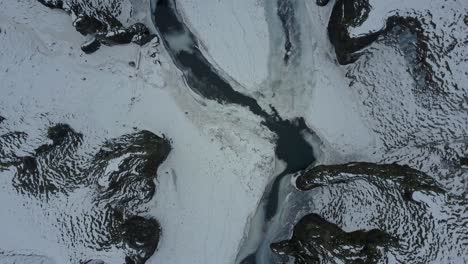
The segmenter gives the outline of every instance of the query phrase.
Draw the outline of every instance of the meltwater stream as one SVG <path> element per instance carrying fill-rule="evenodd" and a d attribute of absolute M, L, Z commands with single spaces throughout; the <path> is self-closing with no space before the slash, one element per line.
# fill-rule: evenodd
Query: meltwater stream
<path fill-rule="evenodd" d="M 200 51 L 196 37 L 182 21 L 177 12 L 176 1 L 162 0 L 157 3 L 154 19 L 156 26 L 174 62 L 184 74 L 190 88 L 205 98 L 223 103 L 243 105 L 263 118 L 263 124 L 277 135 L 276 156 L 287 163 L 285 170 L 267 187 L 257 212 L 251 221 L 251 230 L 240 249 L 236 262 L 247 264 L 254 263 L 286 263 L 292 257 L 299 263 L 379 263 L 383 261 L 409 263 L 417 261 L 439 263 L 456 263 L 466 260 L 467 252 L 463 248 L 467 241 L 466 230 L 467 216 L 465 198 L 448 194 L 434 182 L 430 176 L 406 166 L 391 164 L 357 163 L 317 168 L 312 177 L 304 181 L 311 172 L 305 169 L 315 161 L 311 147 L 301 134 L 308 130 L 302 118 L 292 121 L 281 119 L 274 109 L 272 114 L 261 108 L 254 99 L 238 92 L 217 72 Z M 344 35 L 345 23 L 362 23 L 369 12 L 370 1 L 359 1 L 355 4 L 339 0 L 334 7 L 328 29 L 328 36 L 335 47 L 336 56 L 340 65 L 354 62 L 362 55 L 361 50 L 374 42 L 385 33 L 399 27 L 409 28 L 415 34 L 422 35 L 415 19 L 390 17 L 387 22 L 387 28 L 370 34 L 364 37 L 354 38 Z M 291 57 L 298 33 L 295 28 L 294 3 L 279 0 L 277 14 L 280 18 L 285 36 L 285 50 L 284 61 L 287 65 Z M 297 178 L 298 182 L 297 189 L 290 182 Z M 316 1 L 322 7 L 329 1 Z M 407 236 L 408 231 L 415 236 Z"/>
<path fill-rule="evenodd" d="M 280 184 L 284 176 L 304 169 L 311 165 L 315 160 L 312 147 L 304 138 L 304 134 L 312 133 L 301 117 L 295 120 L 283 120 L 273 107 L 271 114 L 260 107 L 256 100 L 237 91 L 222 77 L 203 55 L 199 48 L 197 38 L 182 21 L 177 12 L 175 0 L 160 0 L 156 3 L 154 18 L 155 25 L 161 35 L 162 39 L 174 62 L 183 73 L 190 88 L 205 98 L 218 101 L 219 103 L 236 104 L 247 107 L 255 114 L 264 118 L 263 124 L 277 135 L 275 152 L 278 158 L 286 162 L 286 167 L 273 181 L 267 188 L 263 196 L 260 210 L 264 212 L 265 222 L 269 221 L 276 213 L 278 208 Z M 290 44 L 286 43 L 286 55 L 290 52 Z M 287 63 L 289 54 L 284 58 Z"/>
<path fill-rule="evenodd" d="M 438 16 L 428 13 L 407 11 L 387 19 L 385 31 L 379 28 L 367 35 L 353 34 L 349 29 L 357 30 L 367 17 L 375 16 L 379 1 L 369 0 L 350 1 L 337 0 L 328 27 L 328 36 L 332 43 L 339 63 L 346 64 L 346 77 L 353 80 L 350 89 L 356 89 L 369 95 L 364 108 L 369 107 L 378 125 L 372 127 L 388 147 L 384 156 L 376 159 L 378 163 L 360 162 L 310 167 L 315 161 L 313 149 L 306 137 L 313 133 L 302 118 L 284 119 L 285 112 L 259 105 L 254 98 L 237 91 L 227 77 L 204 56 L 197 38 L 177 10 L 177 0 L 153 0 L 154 23 L 173 62 L 183 74 L 189 88 L 202 97 L 219 103 L 243 106 L 262 119 L 262 124 L 276 135 L 275 155 L 287 165 L 266 188 L 255 216 L 251 220 L 249 233 L 241 243 L 236 262 L 251 263 L 311 263 L 466 263 L 468 259 L 468 209 L 466 184 L 468 148 L 466 115 L 466 60 L 458 59 L 467 43 L 464 34 L 468 20 L 464 9 L 446 5 L 454 12 L 453 23 L 435 23 L 449 29 L 462 26 L 456 30 L 437 30 L 427 21 Z M 135 130 L 104 139 L 87 136 L 88 130 L 64 123 L 38 121 L 42 136 L 17 127 L 14 113 L 7 111 L 0 116 L 0 172 L 12 176 L 12 184 L 17 192 L 51 208 L 51 202 L 80 203 L 89 198 L 87 191 L 95 196 L 91 210 L 84 208 L 77 213 L 75 207 L 64 213 L 56 207 L 47 212 L 52 222 L 57 221 L 62 240 L 72 252 L 70 262 L 91 263 L 105 263 L 93 255 L 87 255 L 77 245 L 98 251 L 114 249 L 108 254 L 127 263 L 145 263 L 155 251 L 165 227 L 155 219 L 145 216 L 145 207 L 155 194 L 156 169 L 165 159 L 171 148 L 167 140 L 147 130 Z M 87 6 L 88 14 L 77 7 L 91 2 L 49 0 L 40 0 L 43 4 L 73 13 L 75 28 L 92 39 L 81 48 L 85 53 L 95 51 L 99 46 L 133 42 L 142 45 L 154 37 L 140 22 L 124 28 L 120 22 L 107 24 L 93 16 L 96 6 Z M 414 87 L 403 82 L 396 85 L 411 90 L 408 97 L 418 93 L 418 122 L 407 117 L 412 113 L 403 112 L 403 120 L 398 120 L 399 108 L 411 109 L 393 86 L 394 80 L 384 74 L 402 64 L 387 65 L 367 54 L 366 48 L 377 54 L 386 44 L 398 46 L 407 57 L 410 71 L 417 83 Z M 307 27 L 301 27 L 301 12 L 295 0 L 276 0 L 275 10 L 284 32 L 284 55 L 280 64 L 293 65 L 301 52 L 301 35 Z M 110 11 L 99 18 L 112 23 L 120 9 L 120 5 L 112 5 Z M 385 108 L 388 101 L 401 103 L 394 109 Z M 8 260 L 8 254 L 0 250 L 0 262 Z M 398 4 L 398 0 L 389 0 L 389 6 Z M 315 1 L 322 7 L 330 1 Z M 155 261 L 165 263 L 166 259 L 158 259 L 156 254 Z M 409 141 L 405 141 L 405 133 L 411 134 Z M 392 88 L 388 93 L 382 92 L 382 88 Z M 446 33 L 459 32 L 461 36 Z"/>
<path fill-rule="evenodd" d="M 256 100 L 235 90 L 214 68 L 203 55 L 199 48 L 197 38 L 182 21 L 176 10 L 176 2 L 169 0 L 159 0 L 156 5 L 154 17 L 155 25 L 163 39 L 164 43 L 174 62 L 183 73 L 190 88 L 205 98 L 228 104 L 235 104 L 247 107 L 255 114 L 264 118 L 263 124 L 278 136 L 275 151 L 278 158 L 286 162 L 286 168 L 272 183 L 267 205 L 267 219 L 272 217 L 276 211 L 278 200 L 277 194 L 280 180 L 283 176 L 306 168 L 315 161 L 312 147 L 304 138 L 304 133 L 310 133 L 303 119 L 299 118 L 295 120 L 283 120 L 273 108 L 271 114 L 260 107 Z"/>

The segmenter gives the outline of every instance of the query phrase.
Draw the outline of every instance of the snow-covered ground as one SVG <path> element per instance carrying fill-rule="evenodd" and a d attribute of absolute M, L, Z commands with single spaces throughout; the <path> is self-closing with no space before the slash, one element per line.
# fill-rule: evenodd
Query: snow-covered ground
<path fill-rule="evenodd" d="M 233 85 L 239 91 L 253 96 L 265 110 L 272 104 L 283 118 L 305 117 L 307 123 L 320 137 L 328 147 L 327 152 L 332 151 L 330 159 L 350 160 L 370 158 L 371 148 L 375 147 L 375 139 L 369 132 L 358 111 L 355 97 L 349 89 L 348 83 L 344 77 L 345 71 L 334 63 L 332 47 L 328 40 L 326 28 L 331 7 L 319 8 L 311 1 L 294 1 L 295 14 L 300 28 L 294 29 L 300 32 L 300 43 L 297 43 L 299 53 L 288 66 L 283 63 L 284 49 L 284 33 L 277 12 L 277 1 L 208 1 L 198 2 L 186 0 L 176 2 L 185 20 L 206 48 L 205 53 L 220 70 L 240 83 L 240 87 Z"/>
<path fill-rule="evenodd" d="M 238 82 L 249 92 L 256 91 L 257 87 L 268 77 L 268 65 L 270 45 L 265 10 L 263 1 L 251 1 L 247 0 L 235 1 L 228 1 L 208 0 L 204 1 L 190 0 L 177 1 L 177 10 L 184 15 L 185 22 L 189 24 L 190 28 L 198 38 L 205 50 L 202 50 L 212 63 L 219 65 L 219 69 Z"/>
<path fill-rule="evenodd" d="M 221 263 L 234 258 L 248 217 L 254 210 L 266 184 L 274 173 L 275 163 L 271 133 L 259 125 L 260 119 L 241 107 L 219 105 L 212 102 L 205 102 L 190 91 L 162 48 L 150 43 L 144 47 L 129 45 L 102 48 L 90 57 L 82 53 L 79 46 L 86 39 L 72 27 L 71 18 L 64 11 L 48 9 L 35 1 L 13 1 L 1 0 L 0 4 L 1 80 L 0 114 L 7 119 L 2 130 L 15 130 L 27 132 L 34 142 L 44 138 L 45 131 L 50 124 L 61 122 L 66 123 L 83 134 L 88 145 L 98 145 L 105 139 L 119 136 L 132 131 L 134 126 L 171 138 L 173 150 L 160 171 L 151 213 L 160 221 L 163 231 L 158 251 L 150 262 L 161 263 Z M 46 202 L 18 195 L 11 185 L 12 172 L 2 172 L 0 244 L 0 261 L 8 262 L 15 254 L 18 260 L 31 253 L 30 261 L 47 259 L 57 264 L 97 258 L 116 264 L 123 259 L 116 251 L 99 251 L 88 248 L 87 241 L 78 241 L 73 247 L 65 242 L 68 238 L 65 230 L 55 224 L 58 219 L 67 216 L 77 220 L 92 209 L 86 188 L 68 196 L 58 196 Z M 157 58 L 152 58 L 149 54 L 158 51 Z M 129 66 L 130 61 L 136 62 L 136 67 Z"/>
<path fill-rule="evenodd" d="M 157 39 L 141 47 L 132 44 L 102 48 L 90 56 L 80 51 L 80 44 L 88 40 L 72 27 L 72 18 L 63 11 L 50 9 L 33 0 L 0 0 L 0 115 L 7 120 L 0 125 L 0 135 L 13 130 L 27 132 L 31 139 L 31 148 L 44 139 L 47 126 L 65 122 L 84 135 L 87 148 L 94 148 L 104 141 L 133 131 L 134 127 L 148 130 L 171 139 L 173 150 L 159 170 L 155 195 L 147 213 L 160 220 L 162 235 L 158 249 L 148 263 L 232 263 L 266 186 L 278 172 L 281 165 L 274 155 L 274 134 L 261 124 L 263 120 L 244 107 L 233 105 L 223 105 L 203 99 L 188 88 L 181 74 Z M 298 50 L 288 65 L 283 63 L 284 35 L 276 9 L 276 1 L 207 1 L 180 0 L 177 6 L 185 21 L 201 43 L 203 53 L 237 90 L 255 98 L 264 110 L 272 105 L 283 118 L 304 117 L 307 124 L 319 137 L 323 155 L 317 157 L 320 163 L 336 163 L 350 161 L 398 162 L 409 164 L 435 177 L 452 193 L 466 195 L 467 172 L 453 160 L 467 155 L 466 60 L 462 58 L 467 46 L 457 43 L 453 57 L 442 56 L 452 70 L 436 68 L 461 89 L 450 86 L 445 90 L 450 96 L 427 107 L 424 103 L 432 97 L 414 93 L 415 82 L 406 54 L 395 45 L 382 40 L 370 46 L 372 54 L 364 56 L 353 65 L 339 66 L 327 35 L 327 24 L 333 4 L 319 8 L 314 1 L 294 1 L 300 42 L 293 46 Z M 76 263 L 81 260 L 102 259 L 109 263 L 121 263 L 123 258 L 118 249 L 100 251 L 89 246 L 89 241 L 79 240 L 72 245 L 66 227 L 56 224 L 58 219 L 66 217 L 79 222 L 82 217 L 93 212 L 90 187 L 81 189 L 69 195 L 60 195 L 44 201 L 18 194 L 11 184 L 13 172 L 0 170 L 0 219 L 0 263 Z M 125 25 L 142 21 L 155 31 L 151 23 L 149 1 L 124 1 L 120 18 Z M 392 14 L 392 8 L 398 1 L 380 5 L 371 0 L 374 10 L 367 23 L 349 33 L 359 35 L 381 29 L 387 16 L 375 15 L 381 13 Z M 463 28 L 463 17 L 459 16 L 458 31 L 466 33 L 467 27 Z M 452 46 L 448 38 L 441 38 L 445 48 Z M 435 29 L 428 34 L 448 36 Z M 439 13 L 434 19 L 444 20 Z"/>

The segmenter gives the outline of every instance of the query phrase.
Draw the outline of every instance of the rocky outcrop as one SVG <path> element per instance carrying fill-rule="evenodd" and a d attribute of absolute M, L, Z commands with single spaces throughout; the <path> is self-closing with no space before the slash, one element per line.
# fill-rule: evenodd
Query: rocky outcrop
<path fill-rule="evenodd" d="M 380 164 L 360 162 L 352 163 L 338 165 L 320 165 L 307 170 L 297 178 L 296 182 L 297 188 L 304 191 L 319 187 L 343 183 L 348 183 L 355 180 L 364 179 L 369 182 L 380 184 L 384 184 L 385 181 L 396 184 L 400 190 L 401 194 L 405 199 L 410 200 L 414 192 L 419 191 L 426 191 L 443 193 L 444 191 L 433 179 L 424 173 L 406 166 L 395 164 Z"/>
<path fill-rule="evenodd" d="M 343 65 L 355 62 L 361 54 L 361 50 L 377 40 L 380 36 L 389 32 L 398 27 L 406 28 L 415 33 L 418 38 L 418 46 L 423 53 L 427 50 L 426 43 L 422 41 L 423 35 L 423 30 L 420 21 L 416 18 L 408 16 L 394 15 L 387 18 L 386 26 L 381 29 L 375 31 L 371 31 L 359 36 L 352 36 L 351 29 L 359 27 L 367 20 L 372 9 L 369 0 L 359 0 L 355 1 L 341 0 L 337 0 L 334 6 L 329 20 L 328 29 L 328 35 L 330 40 L 334 47 L 338 62 Z M 323 6 L 330 1 L 317 1 L 318 5 Z"/>
<path fill-rule="evenodd" d="M 314 214 L 310 214 L 305 216 L 295 225 L 292 237 L 288 240 L 283 241 L 271 244 L 271 249 L 277 254 L 290 256 L 295 258 L 295 263 L 302 264 L 323 263 L 324 256 L 330 255 L 344 263 L 377 263 L 381 256 L 381 252 L 379 248 L 388 248 L 398 245 L 398 241 L 387 233 L 378 229 L 368 230 L 370 231 L 360 230 L 345 233 L 339 226 L 324 219 L 320 215 Z"/>
<path fill-rule="evenodd" d="M 413 262 L 438 263 L 461 262 L 466 261 L 466 251 L 460 242 L 453 243 L 453 241 L 468 241 L 466 226 L 468 219 L 466 213 L 466 199 L 462 196 L 454 196 L 439 187 L 438 183 L 426 174 L 410 167 L 394 164 L 381 164 L 358 162 L 338 165 L 322 165 L 310 168 L 299 175 L 296 179 L 296 188 L 287 187 L 281 209 L 271 221 L 274 228 L 268 230 L 265 239 L 269 248 L 268 253 L 263 246 L 256 253 L 257 260 L 262 259 L 261 263 L 290 263 L 293 258 L 295 263 L 305 264 L 318 263 L 385 263 L 395 258 L 402 262 Z"/>
<path fill-rule="evenodd" d="M 23 132 L 10 132 L 0 136 L 0 170 L 11 170 L 15 172 L 13 184 L 19 193 L 27 195 L 45 203 L 60 195 L 69 195 L 77 189 L 94 189 L 93 200 L 94 205 L 89 211 L 77 216 L 70 217 L 70 220 L 60 224 L 69 240 L 84 241 L 90 247 L 102 250 L 112 247 L 120 248 L 126 255 L 125 263 L 143 264 L 156 250 L 160 238 L 161 228 L 157 220 L 138 215 L 143 205 L 152 199 L 155 193 L 155 182 L 158 168 L 167 157 L 171 150 L 170 142 L 145 129 L 104 142 L 97 153 L 88 155 L 82 149 L 85 137 L 66 124 L 58 124 L 47 128 L 46 142 L 33 150 L 29 155 L 20 155 L 29 139 L 28 134 Z"/>
<path fill-rule="evenodd" d="M 155 35 L 150 33 L 149 29 L 143 23 L 138 23 L 128 26 L 124 26 L 122 22 L 117 18 L 121 11 L 121 3 L 118 1 L 111 1 L 107 4 L 96 3 L 91 2 L 52 0 L 38 0 L 47 7 L 61 9 L 67 12 L 74 18 L 73 25 L 78 32 L 85 36 L 90 35 L 92 38 L 81 46 L 82 51 L 89 54 L 98 50 L 101 44 L 109 46 L 113 45 L 133 43 L 143 45 L 149 42 Z"/>

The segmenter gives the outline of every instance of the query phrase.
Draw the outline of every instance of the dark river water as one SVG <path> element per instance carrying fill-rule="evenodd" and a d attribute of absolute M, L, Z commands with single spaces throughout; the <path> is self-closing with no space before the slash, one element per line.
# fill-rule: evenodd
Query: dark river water
<path fill-rule="evenodd" d="M 221 105 L 235 105 L 246 108 L 262 120 L 260 124 L 275 134 L 275 156 L 286 164 L 266 187 L 239 247 L 236 262 L 245 264 L 300 263 L 464 263 L 468 260 L 468 209 L 466 179 L 468 168 L 467 111 L 466 89 L 458 83 L 467 85 L 465 59 L 461 57 L 467 42 L 465 35 L 459 37 L 456 30 L 437 32 L 436 24 L 427 22 L 434 17 L 430 11 L 390 15 L 383 28 L 357 36 L 350 35 L 351 30 L 373 15 L 372 1 L 363 0 L 355 1 L 337 0 L 332 9 L 327 32 L 338 64 L 344 65 L 350 88 L 369 93 L 369 101 L 363 101 L 364 108 L 370 106 L 377 125 L 372 128 L 388 148 L 388 154 L 377 163 L 359 161 L 333 165 L 318 165 L 310 138 L 316 136 L 302 117 L 286 119 L 272 106 L 262 108 L 255 98 L 237 91 L 231 81 L 204 56 L 197 37 L 188 27 L 178 12 L 176 0 L 155 0 L 153 22 L 171 59 L 182 73 L 189 89 L 205 99 L 215 101 Z M 61 239 L 72 247 L 81 243 L 97 251 L 117 248 L 126 264 L 144 264 L 156 251 L 165 228 L 157 220 L 143 214 L 156 192 L 157 170 L 171 152 L 171 141 L 150 131 L 135 128 L 132 132 L 108 139 L 89 140 L 84 133 L 65 123 L 46 123 L 41 129 L 42 139 L 16 128 L 10 112 L 0 115 L 0 172 L 12 175 L 12 185 L 19 194 L 32 199 L 45 209 L 62 234 Z M 138 23 L 126 28 L 115 17 L 120 7 L 119 1 L 114 1 L 110 12 L 100 10 L 95 17 L 85 13 L 83 6 L 95 12 L 93 5 L 57 0 L 40 0 L 44 5 L 78 15 L 73 25 L 79 32 L 93 37 L 81 49 L 87 53 L 95 52 L 100 46 L 134 43 L 143 45 L 155 37 L 144 24 Z M 398 115 L 384 108 L 378 108 L 379 104 L 401 102 L 396 108 L 409 112 L 411 108 L 404 105 L 404 98 L 386 96 L 393 93 L 371 94 L 380 88 L 394 87 L 399 76 L 385 81 L 377 76 L 396 66 L 406 67 L 414 83 L 408 88 L 418 101 L 418 115 L 413 119 L 398 119 Z M 276 12 L 284 34 L 284 65 L 291 65 L 301 52 L 297 4 L 295 0 L 278 0 Z M 73 203 L 74 191 L 83 189 L 91 192 L 91 207 L 78 212 L 62 212 L 63 208 L 49 208 L 53 202 Z M 397 54 L 405 58 L 405 65 L 387 65 L 386 60 L 365 58 L 369 50 L 378 53 L 375 43 L 398 50 Z M 463 3 L 452 9 L 451 17 L 441 26 L 449 28 L 461 24 L 468 26 L 468 16 Z M 101 260 L 73 256 L 72 263 L 105 263 Z M 317 6 L 326 6 L 329 0 L 316 0 Z M 459 112 L 462 118 L 449 116 Z M 414 141 L 403 141 L 404 135 Z M 409 147 L 417 150 L 405 152 Z M 366 63 L 358 63 L 364 57 Z"/>

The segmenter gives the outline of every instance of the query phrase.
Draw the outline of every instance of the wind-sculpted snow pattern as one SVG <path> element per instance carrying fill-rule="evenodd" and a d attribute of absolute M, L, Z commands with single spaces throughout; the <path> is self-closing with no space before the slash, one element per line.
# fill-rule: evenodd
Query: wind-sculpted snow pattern
<path fill-rule="evenodd" d="M 0 207 L 0 264 L 20 263 L 33 264 L 142 264 L 146 263 L 197 264 L 241 263 L 246 264 L 299 263 L 408 263 L 451 264 L 468 263 L 468 31 L 468 2 L 463 0 L 386 0 L 77 0 L 0 0 Z"/>
<path fill-rule="evenodd" d="M 154 37 L 145 25 L 139 22 L 129 25 L 132 20 L 133 5 L 131 0 L 107 0 L 103 1 L 93 0 L 89 1 L 69 0 L 37 0 L 46 6 L 51 8 L 62 9 L 73 16 L 73 26 L 83 35 L 88 35 L 93 36 L 80 47 L 86 53 L 91 53 L 97 50 L 103 44 L 107 45 L 126 44 L 132 42 L 141 45 L 148 43 Z"/>
<path fill-rule="evenodd" d="M 380 256 L 379 248 L 387 247 L 391 246 L 394 247 L 398 245 L 397 240 L 380 230 L 376 229 L 365 231 L 361 230 L 350 232 L 345 232 L 335 225 L 328 222 L 316 214 L 310 214 L 303 217 L 295 226 L 292 239 L 275 243 L 271 245 L 272 250 L 278 254 L 284 254 L 293 255 L 296 259 L 298 263 L 320 263 L 320 254 L 329 254 L 334 257 L 341 259 L 347 262 L 362 263 L 376 263 Z"/>
<path fill-rule="evenodd" d="M 0 170 L 14 172 L 13 185 L 19 193 L 32 196 L 52 215 L 56 214 L 57 228 L 63 233 L 62 241 L 72 247 L 82 244 L 87 247 L 100 251 L 114 247 L 122 249 L 125 253 L 125 263 L 144 263 L 154 252 L 157 247 L 161 231 L 160 225 L 156 220 L 136 215 L 143 209 L 142 205 L 147 204 L 152 198 L 155 192 L 156 170 L 166 158 L 170 150 L 169 142 L 148 131 L 141 131 L 106 141 L 94 155 L 83 149 L 83 135 L 75 131 L 68 124 L 57 124 L 46 129 L 48 142 L 28 151 L 28 148 L 33 146 L 35 140 L 23 132 L 9 131 L 7 120 L 1 130 L 8 132 L 0 136 L 0 144 L 2 151 L 0 158 Z M 74 215 L 69 212 L 56 212 L 46 206 L 54 200 L 69 199 L 77 189 L 89 189 L 93 206 L 90 211 L 81 211 Z M 75 262 L 79 255 L 73 255 L 70 260 Z"/>
<path fill-rule="evenodd" d="M 299 190 L 291 186 L 283 190 L 284 203 L 271 224 L 257 258 L 262 263 L 285 263 L 290 256 L 295 263 L 465 263 L 468 255 L 465 245 L 468 241 L 467 230 L 467 198 L 447 194 L 428 176 L 409 167 L 392 164 L 351 163 L 342 165 L 321 165 L 306 171 L 295 177 Z M 291 237 L 289 229 L 295 227 Z M 424 177 L 420 183 L 416 180 Z"/>
<path fill-rule="evenodd" d="M 264 224 L 265 234 L 260 236 L 251 228 L 246 245 L 259 240 L 257 250 L 248 255 L 250 245 L 243 248 L 237 259 L 242 263 L 281 263 L 289 261 L 302 263 L 465 263 L 468 258 L 466 249 L 467 189 L 468 168 L 463 162 L 468 150 L 467 62 L 463 56 L 467 51 L 467 28 L 465 21 L 467 6 L 463 1 L 434 1 L 424 4 L 417 1 L 408 4 L 397 1 L 382 3 L 375 1 L 334 1 L 327 25 L 328 35 L 338 62 L 345 65 L 345 75 L 359 106 L 360 114 L 381 146 L 366 155 L 371 159 L 380 163 L 399 163 L 383 165 L 366 162 L 358 162 L 339 165 L 320 165 L 307 170 L 297 180 L 297 188 L 305 193 L 288 186 L 287 179 L 282 184 L 281 199 L 286 200 L 272 222 Z M 330 226 L 332 233 L 340 228 L 350 232 L 358 230 L 380 230 L 398 239 L 400 243 L 389 248 L 381 247 L 386 253 L 377 258 L 366 253 L 370 249 L 360 241 L 343 243 L 342 234 L 314 233 L 306 231 L 317 223 L 309 219 L 312 212 L 314 219 L 338 226 Z M 328 1 L 317 1 L 318 6 L 326 6 Z"/>
<path fill-rule="evenodd" d="M 459 160 L 467 155 L 468 145 L 467 131 L 468 127 L 468 106 L 466 98 L 468 87 L 467 62 L 463 55 L 468 52 L 468 28 L 465 21 L 468 5 L 463 1 L 431 1 L 423 4 L 415 1 L 407 5 L 397 1 L 392 1 L 382 6 L 373 1 L 359 1 L 354 4 L 349 1 L 338 1 L 332 10 L 338 14 L 331 16 L 328 28 L 331 41 L 335 46 L 338 58 L 347 57 L 357 59 L 356 54 L 365 54 L 353 64 L 348 66 L 346 75 L 350 80 L 350 89 L 355 90 L 362 107 L 363 116 L 368 119 L 371 127 L 383 143 L 384 151 L 382 162 L 397 162 L 419 168 L 435 177 L 452 192 L 466 196 L 468 175 Z M 340 16 L 349 20 L 339 21 Z M 340 45 L 353 47 L 349 49 Z M 363 8 L 368 5 L 374 8 Z"/>

